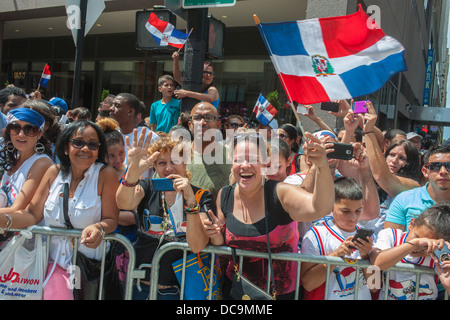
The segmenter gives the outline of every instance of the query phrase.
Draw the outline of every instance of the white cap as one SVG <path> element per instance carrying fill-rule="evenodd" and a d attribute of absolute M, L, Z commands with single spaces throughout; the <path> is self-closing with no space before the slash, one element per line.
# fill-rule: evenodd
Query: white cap
<path fill-rule="evenodd" d="M 419 137 L 421 141 L 423 138 L 422 136 L 414 132 L 410 132 L 408 133 L 407 134 L 407 140 L 409 140 L 413 138 L 418 137 Z"/>

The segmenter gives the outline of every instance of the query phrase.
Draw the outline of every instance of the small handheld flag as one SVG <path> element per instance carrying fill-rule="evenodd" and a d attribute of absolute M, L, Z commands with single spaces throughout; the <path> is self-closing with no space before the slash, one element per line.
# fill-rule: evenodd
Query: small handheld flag
<path fill-rule="evenodd" d="M 39 87 L 43 87 L 46 88 L 49 81 L 51 77 L 51 73 L 48 64 L 46 64 L 42 73 L 39 83 Z"/>
<path fill-rule="evenodd" d="M 181 49 L 184 45 L 188 38 L 190 34 L 186 34 L 176 29 L 173 25 L 166 21 L 160 20 L 155 13 L 151 12 L 148 20 L 145 26 L 157 43 L 161 46 L 165 46 L 169 45 Z"/>
<path fill-rule="evenodd" d="M 256 113 L 256 117 L 264 126 L 268 125 L 277 113 L 277 112 L 276 108 L 272 106 L 266 98 L 260 94 L 254 108 L 254 113 Z"/>

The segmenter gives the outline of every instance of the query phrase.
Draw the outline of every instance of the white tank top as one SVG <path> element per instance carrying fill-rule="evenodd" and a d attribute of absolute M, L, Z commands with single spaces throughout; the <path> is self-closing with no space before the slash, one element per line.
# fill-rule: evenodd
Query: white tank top
<path fill-rule="evenodd" d="M 23 186 L 27 178 L 28 173 L 35 161 L 41 158 L 45 157 L 50 159 L 49 155 L 35 153 L 30 157 L 26 160 L 23 163 L 11 176 L 6 171 L 4 174 L 1 181 L 1 187 L 7 196 L 8 203 L 8 207 L 12 205 Z"/>
<path fill-rule="evenodd" d="M 83 229 L 87 226 L 101 221 L 101 198 L 98 194 L 98 180 L 100 170 L 104 164 L 98 163 L 94 163 L 86 172 L 83 179 L 78 185 L 73 197 L 69 199 L 68 209 L 70 221 L 75 229 Z M 64 224 L 63 203 L 63 191 L 64 183 L 71 181 L 71 171 L 66 178 L 60 172 L 51 186 L 49 191 L 49 195 L 45 203 L 44 212 L 44 221 L 46 226 L 59 227 L 66 228 Z M 72 263 L 73 251 L 71 237 L 52 236 L 50 242 L 50 260 L 55 262 L 66 270 Z M 100 260 L 102 255 L 102 245 L 94 249 L 88 248 L 80 243 L 78 250 L 89 258 Z"/>

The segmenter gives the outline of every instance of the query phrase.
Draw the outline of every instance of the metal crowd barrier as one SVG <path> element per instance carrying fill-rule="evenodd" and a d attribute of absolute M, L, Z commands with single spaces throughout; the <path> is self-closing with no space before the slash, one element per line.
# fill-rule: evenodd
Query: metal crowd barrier
<path fill-rule="evenodd" d="M 352 260 L 349 262 L 342 258 L 336 257 L 307 255 L 296 253 L 272 253 L 272 260 L 284 260 L 297 262 L 296 283 L 295 300 L 298 300 L 300 292 L 300 278 L 301 262 L 305 262 L 326 264 L 327 268 L 327 276 L 325 284 L 325 300 L 328 300 L 328 294 L 330 270 L 330 265 L 343 266 L 351 266 L 356 268 L 356 279 L 359 279 L 359 275 L 362 269 L 372 266 L 368 260 Z M 152 263 L 149 300 L 157 300 L 157 290 L 159 270 L 159 263 L 163 255 L 171 250 L 183 250 L 183 260 L 182 279 L 180 285 L 180 299 L 183 300 L 185 285 L 185 268 L 187 255 L 190 249 L 187 243 L 176 242 L 172 242 L 164 245 L 158 249 L 154 256 Z M 399 263 L 386 271 L 386 279 L 389 279 L 390 271 L 399 271 L 408 272 L 416 274 L 416 287 L 420 282 L 420 276 L 423 274 L 429 274 L 436 275 L 436 271 L 432 268 L 410 264 Z M 232 253 L 230 248 L 225 246 L 208 246 L 201 252 L 211 253 L 212 255 L 210 267 L 213 271 L 215 259 L 215 255 L 226 255 L 230 256 Z M 240 260 L 239 266 L 242 268 L 243 257 L 268 258 L 268 254 L 266 253 L 236 249 L 236 253 Z M 208 299 L 211 300 L 212 296 L 212 287 L 213 277 L 210 277 Z M 387 300 L 388 290 L 385 290 L 383 299 Z M 418 299 L 419 290 L 415 290 L 415 300 Z M 355 290 L 359 291 L 359 281 L 356 281 L 356 285 Z M 448 293 L 445 292 L 444 300 L 448 300 Z M 358 294 L 354 294 L 354 300 L 358 300 Z M 268 292 L 269 293 L 270 288 L 267 284 Z"/>
<path fill-rule="evenodd" d="M 116 241 L 122 245 L 129 252 L 129 259 L 127 269 L 127 273 L 125 282 L 124 295 L 123 300 L 132 300 L 132 292 L 135 279 L 139 280 L 145 276 L 145 271 L 137 270 L 134 268 L 136 259 L 134 248 L 129 239 L 120 234 L 115 233 L 111 233 L 104 236 L 104 241 Z M 76 229 L 70 229 L 43 226 L 33 226 L 25 229 L 36 234 L 40 234 L 48 236 L 62 236 L 75 238 L 73 260 L 75 265 L 77 252 L 82 230 Z M 107 246 L 105 244 L 103 247 L 100 281 L 99 287 L 102 288 L 104 279 L 104 264 Z M 102 300 L 102 290 L 99 290 L 99 300 Z M 47 252 L 49 252 L 49 241 L 46 240 Z M 11 229 L 11 231 L 19 232 L 22 229 Z"/>

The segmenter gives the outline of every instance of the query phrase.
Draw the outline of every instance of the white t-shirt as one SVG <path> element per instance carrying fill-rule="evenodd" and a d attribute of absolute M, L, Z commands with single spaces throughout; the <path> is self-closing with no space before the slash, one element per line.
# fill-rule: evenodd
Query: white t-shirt
<path fill-rule="evenodd" d="M 387 297 L 388 300 L 415 300 L 415 294 L 416 274 L 407 272 L 397 271 L 390 271 L 389 290 Z M 407 237 L 409 232 L 404 232 L 399 229 L 386 228 L 380 231 L 376 242 L 373 247 L 385 250 L 405 243 Z M 435 300 L 438 295 L 438 289 L 436 283 L 437 279 L 435 275 L 427 274 L 421 274 L 420 279 L 420 286 L 418 298 L 420 300 Z M 429 267 L 434 267 L 434 262 L 431 257 L 417 257 L 415 258 L 408 255 L 399 262 L 403 263 L 407 263 Z M 379 299 L 384 299 L 385 280 L 379 294 Z"/>
<path fill-rule="evenodd" d="M 357 229 L 352 232 L 345 232 L 340 229 L 329 219 L 314 227 L 307 231 L 302 242 L 301 253 L 306 254 L 320 256 L 324 256 L 328 255 L 339 247 L 345 239 L 355 234 Z M 329 276 L 329 281 L 328 300 L 353 300 L 356 286 L 356 268 L 349 266 L 337 266 Z M 360 270 L 358 300 L 372 300 L 371 294 L 364 276 L 362 270 Z M 355 250 L 352 255 L 344 258 L 355 259 L 361 259 L 359 251 Z"/>

